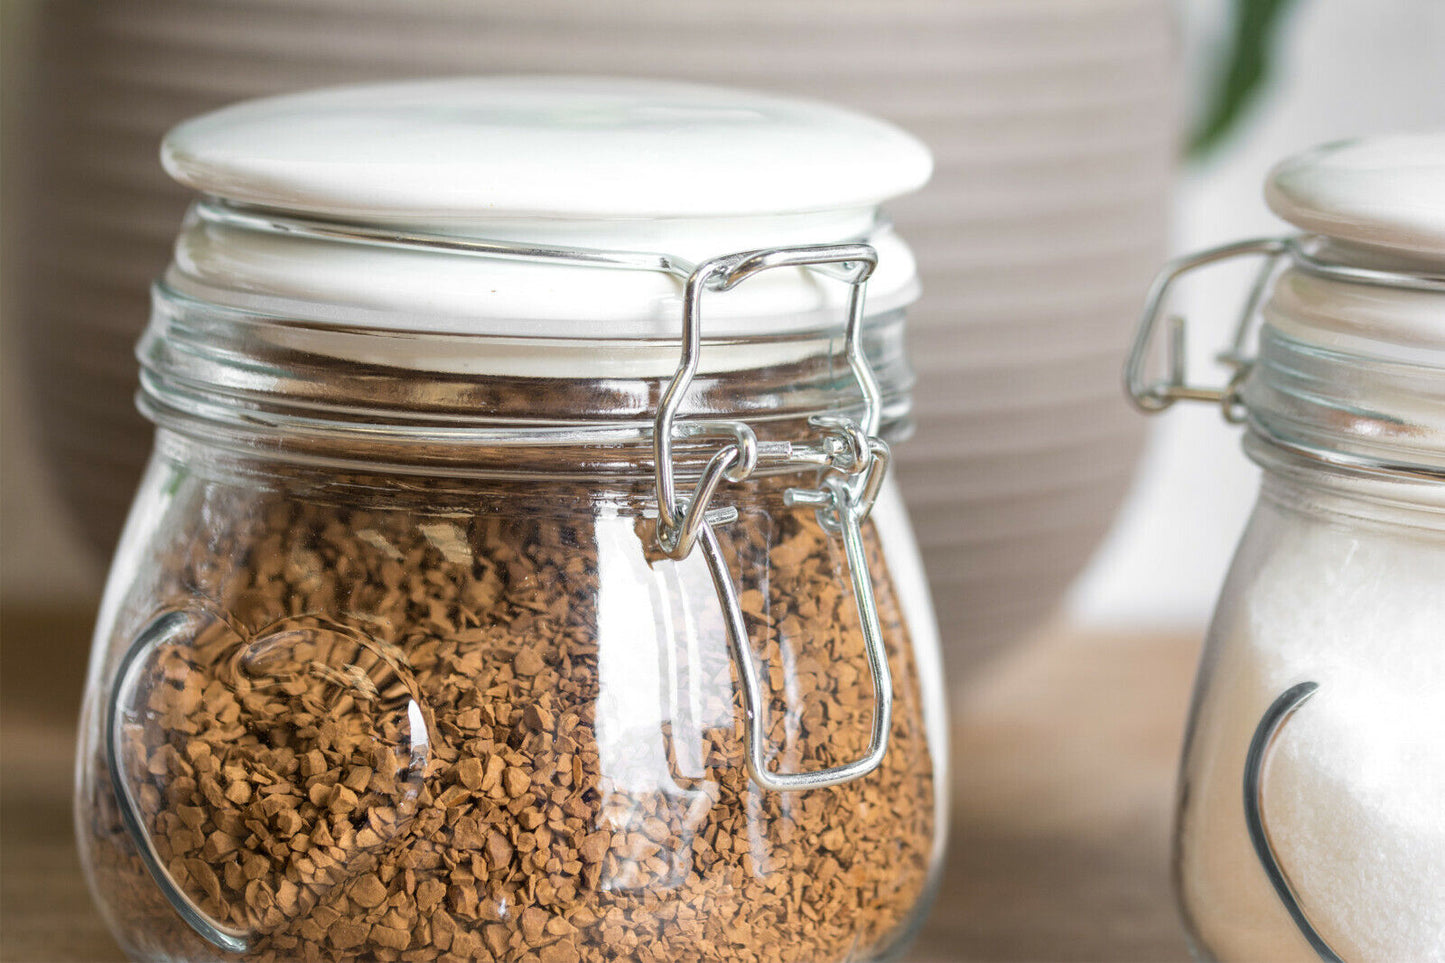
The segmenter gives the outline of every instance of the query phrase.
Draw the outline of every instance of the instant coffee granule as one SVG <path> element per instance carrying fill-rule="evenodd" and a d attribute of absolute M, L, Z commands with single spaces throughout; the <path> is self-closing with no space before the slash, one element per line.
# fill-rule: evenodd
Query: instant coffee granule
<path fill-rule="evenodd" d="M 834 961 L 866 958 L 903 936 L 924 895 L 936 836 L 932 767 L 915 669 L 893 590 L 870 526 L 865 533 L 894 680 L 895 708 L 888 752 L 879 771 L 844 786 L 793 793 L 759 791 L 745 770 L 744 712 L 712 584 L 698 558 L 681 565 L 649 555 L 652 523 L 588 508 L 564 516 L 557 504 L 588 505 L 587 493 L 494 489 L 481 508 L 442 510 L 420 490 L 413 501 L 333 484 L 324 492 L 266 494 L 211 485 L 189 511 L 214 521 L 208 536 L 157 561 L 173 580 L 145 597 L 172 600 L 120 701 L 123 721 L 118 758 L 136 815 L 178 888 L 219 926 L 249 935 L 248 959 L 327 961 Z M 733 566 L 766 689 L 774 767 L 788 772 L 841 763 L 864 753 L 875 705 L 842 550 L 807 510 L 783 509 L 776 491 L 754 482 L 753 509 L 719 531 Z M 101 753 L 88 786 L 92 871 L 132 901 L 122 911 L 146 921 L 147 952 L 178 958 L 230 958 L 198 937 L 166 903 L 126 834 Z"/>

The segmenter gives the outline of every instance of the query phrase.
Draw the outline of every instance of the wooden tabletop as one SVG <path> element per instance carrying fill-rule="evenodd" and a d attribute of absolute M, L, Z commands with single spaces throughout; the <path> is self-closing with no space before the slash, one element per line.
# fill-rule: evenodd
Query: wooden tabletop
<path fill-rule="evenodd" d="M 947 872 L 937 905 L 910 958 L 920 963 L 963 961 L 1187 961 L 1168 878 L 1168 827 L 1175 766 L 1197 648 L 1190 640 L 1131 636 L 1102 636 L 1055 629 L 1018 646 L 981 672 L 955 699 L 951 749 L 953 797 Z M 0 690 L 0 961 L 40 963 L 123 961 L 88 897 L 72 838 L 70 804 L 75 709 L 85 665 L 89 616 L 17 609 L 0 612 L 5 663 Z"/>

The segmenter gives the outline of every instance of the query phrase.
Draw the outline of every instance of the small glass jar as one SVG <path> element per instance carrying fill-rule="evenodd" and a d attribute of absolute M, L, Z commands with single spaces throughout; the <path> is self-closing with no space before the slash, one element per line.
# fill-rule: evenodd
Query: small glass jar
<path fill-rule="evenodd" d="M 1144 410 L 1160 410 L 1181 399 L 1219 402 L 1230 421 L 1245 423 L 1245 452 L 1264 469 L 1260 495 L 1219 600 L 1198 675 L 1180 770 L 1174 853 L 1178 892 L 1192 946 L 1202 960 L 1445 960 L 1445 493 L 1445 137 L 1418 135 L 1333 144 L 1285 161 L 1270 174 L 1266 195 L 1274 211 L 1308 233 L 1223 247 L 1175 262 L 1157 281 L 1126 375 L 1131 395 Z M 1266 261 L 1226 360 L 1236 369 L 1227 387 L 1213 389 L 1188 383 L 1180 322 L 1174 326 L 1171 371 L 1159 381 L 1145 377 L 1150 342 L 1172 280 L 1201 265 L 1238 256 L 1262 256 Z M 1262 319 L 1254 358 L 1243 358 L 1254 318 Z"/>
<path fill-rule="evenodd" d="M 926 152 L 902 131 L 819 105 L 670 84 L 506 78 L 339 89 L 245 104 L 181 125 L 163 148 L 169 170 L 204 194 L 187 219 L 140 348 L 143 410 L 157 423 L 156 447 L 114 561 L 96 633 L 82 722 L 75 818 L 91 888 L 121 946 L 135 960 L 806 960 L 885 960 L 907 946 L 933 893 L 943 838 L 945 733 L 936 630 L 908 519 L 887 471 L 889 444 L 907 429 L 911 375 L 903 351 L 903 308 L 916 289 L 908 251 L 876 217 L 876 202 L 926 180 Z M 768 175 L 756 198 L 742 182 L 697 195 L 725 172 Z M 807 142 L 844 168 L 808 183 Z"/>

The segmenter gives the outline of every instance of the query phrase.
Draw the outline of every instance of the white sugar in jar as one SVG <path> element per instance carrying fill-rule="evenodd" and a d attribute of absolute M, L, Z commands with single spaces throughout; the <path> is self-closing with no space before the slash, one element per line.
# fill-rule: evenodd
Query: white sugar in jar
<path fill-rule="evenodd" d="M 1246 423 L 1245 452 L 1265 469 L 1261 492 L 1217 607 L 1197 681 L 1180 774 L 1174 856 L 1176 884 L 1192 946 L 1202 960 L 1445 961 L 1445 135 L 1412 135 L 1329 145 L 1283 162 L 1272 172 L 1265 195 L 1274 211 L 1306 232 L 1289 238 L 1249 241 L 1183 259 L 1168 268 L 1157 283 L 1126 374 L 1131 395 L 1142 408 L 1156 412 L 1181 399 L 1219 401 L 1229 419 Z M 1206 263 L 1249 254 L 1265 258 L 1259 285 L 1243 313 L 1234 349 L 1223 356 L 1236 372 L 1221 388 L 1190 383 L 1181 354 L 1162 378 L 1145 375 L 1171 280 Z M 1257 351 L 1249 360 L 1243 354 L 1253 322 L 1260 321 Z"/>

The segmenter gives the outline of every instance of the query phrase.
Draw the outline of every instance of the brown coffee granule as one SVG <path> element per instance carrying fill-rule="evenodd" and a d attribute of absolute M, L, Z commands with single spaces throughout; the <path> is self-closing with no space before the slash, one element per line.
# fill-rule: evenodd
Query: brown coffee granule
<path fill-rule="evenodd" d="M 377 502 L 352 488 L 264 494 L 211 486 L 198 507 L 218 530 L 159 559 L 174 577 L 145 597 L 185 613 L 187 631 L 151 651 L 129 698 L 122 764 L 145 827 L 178 886 L 215 921 L 256 935 L 249 959 L 337 961 L 825 961 L 867 959 L 905 937 L 927 887 L 936 837 L 932 768 L 919 684 L 896 601 L 871 529 L 865 532 L 896 689 L 889 752 L 877 773 L 843 786 L 797 793 L 762 792 L 747 779 L 742 706 L 711 583 L 699 558 L 680 566 L 650 554 L 650 523 L 513 505 L 522 495 L 503 491 L 481 509 Z M 734 569 L 767 693 L 773 767 L 789 771 L 845 762 L 865 751 L 874 703 L 842 550 L 808 511 L 781 508 L 779 491 L 758 483 L 742 519 L 719 530 Z M 93 838 L 87 857 L 133 951 L 191 959 L 232 959 L 196 936 L 165 903 L 125 834 L 100 754 L 82 804 Z M 420 706 L 431 754 L 424 773 L 412 769 L 409 700 Z M 621 604 L 627 638 L 617 636 L 608 582 L 633 586 Z M 625 650 L 643 653 L 663 668 L 629 675 Z M 634 726 L 647 718 L 667 720 L 648 732 Z"/>

